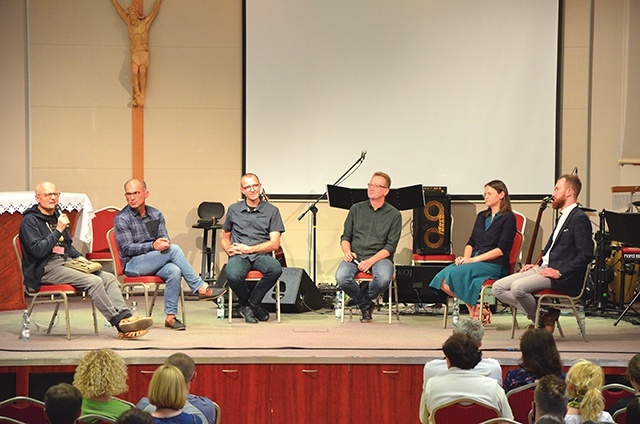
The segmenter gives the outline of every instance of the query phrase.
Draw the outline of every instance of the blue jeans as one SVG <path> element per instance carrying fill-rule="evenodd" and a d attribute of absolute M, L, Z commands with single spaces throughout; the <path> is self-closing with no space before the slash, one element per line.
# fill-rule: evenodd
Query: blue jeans
<path fill-rule="evenodd" d="M 394 273 L 394 264 L 392 260 L 385 258 L 375 263 L 371 268 L 373 279 L 369 284 L 368 291 L 363 293 L 360 290 L 360 285 L 353 279 L 358 271 L 357 265 L 353 262 L 349 262 L 343 261 L 339 266 L 336 273 L 336 281 L 339 287 L 350 297 L 351 297 L 361 310 L 368 308 L 373 300 L 374 300 L 388 288 Z"/>
<path fill-rule="evenodd" d="M 164 295 L 164 304 L 165 314 L 170 315 L 177 315 L 178 303 L 181 287 L 181 281 L 183 276 L 192 292 L 196 293 L 201 286 L 206 283 L 196 274 L 179 246 L 173 244 L 166 250 L 161 252 L 156 250 L 134 257 L 126 264 L 124 272 L 128 276 L 136 277 L 141 276 L 156 275 L 165 280 L 166 284 Z"/>
<path fill-rule="evenodd" d="M 229 284 L 231 288 L 236 295 L 240 305 L 244 306 L 250 303 L 256 306 L 260 305 L 265 295 L 274 287 L 282 273 L 282 268 L 279 262 L 272 256 L 267 254 L 257 256 L 252 262 L 248 257 L 238 256 L 230 256 L 226 268 L 226 272 Z M 256 270 L 261 272 L 263 276 L 256 284 L 255 288 L 250 293 L 246 280 L 246 276 L 250 270 Z"/>

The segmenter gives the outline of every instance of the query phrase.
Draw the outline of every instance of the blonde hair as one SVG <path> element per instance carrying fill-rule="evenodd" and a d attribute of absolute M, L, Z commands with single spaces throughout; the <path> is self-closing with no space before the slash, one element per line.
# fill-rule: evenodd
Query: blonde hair
<path fill-rule="evenodd" d="M 176 410 L 182 409 L 186 403 L 187 392 L 186 387 L 185 378 L 181 371 L 176 367 L 172 365 L 163 365 L 156 370 L 150 382 L 148 392 L 148 398 L 151 404 L 158 409 L 163 408 L 168 408 Z"/>
<path fill-rule="evenodd" d="M 81 359 L 79 364 L 76 369 L 74 376 L 73 385 L 79 389 L 85 398 L 92 398 L 104 395 L 114 396 L 128 391 L 127 379 L 128 375 L 127 371 L 127 367 L 122 357 L 111 349 L 105 348 L 86 353 Z"/>
<path fill-rule="evenodd" d="M 580 406 L 580 413 L 584 421 L 588 420 L 597 421 L 601 413 L 604 409 L 604 399 L 600 389 L 605 383 L 604 373 L 601 367 L 589 361 L 582 359 L 578 359 L 570 368 L 566 376 L 568 392 L 571 397 L 582 398 Z"/>

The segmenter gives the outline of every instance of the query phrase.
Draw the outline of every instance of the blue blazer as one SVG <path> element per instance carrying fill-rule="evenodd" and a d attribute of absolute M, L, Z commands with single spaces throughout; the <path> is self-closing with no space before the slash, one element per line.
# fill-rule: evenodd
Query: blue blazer
<path fill-rule="evenodd" d="M 581 291 L 586 270 L 586 266 L 593 260 L 594 252 L 594 246 L 591 223 L 585 213 L 576 206 L 569 214 L 561 228 L 549 257 L 549 267 L 557 270 L 561 273 L 562 277 L 558 279 L 551 279 L 552 289 L 564 292 L 574 296 L 578 295 Z M 543 251 L 543 256 L 550 249 L 553 235 L 549 239 Z"/>

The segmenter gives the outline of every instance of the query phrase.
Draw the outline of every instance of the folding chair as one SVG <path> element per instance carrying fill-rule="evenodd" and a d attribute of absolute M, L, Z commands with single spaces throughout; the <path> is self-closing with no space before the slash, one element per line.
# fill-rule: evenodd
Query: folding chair
<path fill-rule="evenodd" d="M 534 394 L 537 382 L 527 384 L 513 389 L 506 393 L 507 399 L 511 408 L 515 420 L 524 423 L 528 422 L 528 418 L 534 398 Z"/>
<path fill-rule="evenodd" d="M 631 397 L 635 395 L 635 390 L 631 387 L 622 384 L 614 383 L 610 383 L 612 384 L 607 384 L 601 387 L 601 391 L 604 398 L 605 404 L 604 410 L 609 411 L 616 402 L 621 399 Z"/>
<path fill-rule="evenodd" d="M 145 298 L 145 310 L 146 316 L 151 317 L 156 301 L 160 286 L 167 283 L 162 278 L 156 275 L 146 276 L 139 276 L 135 277 L 125 275 L 123 266 L 116 240 L 114 229 L 112 228 L 107 233 L 107 239 L 113 262 L 116 275 L 122 286 L 122 292 L 131 287 L 141 287 Z M 180 303 L 182 315 L 182 323 L 186 325 L 186 312 L 184 300 L 184 294 L 181 285 L 180 290 Z M 155 285 L 151 304 L 149 304 L 148 285 Z"/>
<path fill-rule="evenodd" d="M 393 294 L 395 294 L 396 301 L 395 306 L 395 314 L 398 321 L 400 321 L 400 317 L 398 299 L 398 289 L 395 275 L 393 275 L 388 290 L 388 321 L 390 325 L 392 323 L 393 305 Z M 358 272 L 353 279 L 361 285 L 365 283 L 370 283 L 373 279 L 373 275 L 365 272 Z M 344 323 L 345 309 L 346 300 L 343 293 L 341 308 L 341 323 Z M 351 320 L 353 317 L 352 309 L 357 306 L 348 307 Z M 384 293 L 379 296 L 382 297 Z"/>
<path fill-rule="evenodd" d="M 84 298 L 83 294 L 74 287 L 68 284 L 43 284 L 36 293 L 25 289 L 27 296 L 32 298 L 31 302 L 28 309 L 28 316 L 31 316 L 36 305 L 47 304 L 54 304 L 55 306 L 45 334 L 50 334 L 56 320 L 60 306 L 64 305 L 67 340 L 71 339 L 70 323 L 68 301 L 69 296 L 73 296 L 80 295 Z M 13 239 L 13 245 L 17 260 L 22 269 L 22 249 L 18 234 Z M 97 313 L 93 302 L 90 298 L 94 328 L 94 333 L 98 335 Z"/>
<path fill-rule="evenodd" d="M 626 408 L 622 408 L 614 413 L 612 417 L 613 418 L 615 423 L 618 424 L 625 424 L 627 423 L 626 416 L 627 410 Z"/>
<path fill-rule="evenodd" d="M 21 422 L 31 424 L 47 424 L 47 420 L 44 413 L 44 403 L 38 400 L 29 397 L 17 396 L 0 402 L 0 416 L 12 419 Z"/>
<path fill-rule="evenodd" d="M 90 247 L 90 251 L 85 255 L 87 259 L 100 262 L 111 262 L 112 258 L 106 236 L 109 229 L 113 228 L 115 217 L 121 209 L 115 207 L 109 206 L 96 211 L 91 223 L 92 231 L 92 237 Z"/>
<path fill-rule="evenodd" d="M 277 322 L 280 323 L 281 321 L 281 301 L 280 288 L 281 282 L 277 281 L 275 285 L 276 289 L 276 294 L 275 292 L 276 312 Z M 244 279 L 248 282 L 253 282 L 257 283 L 263 276 L 262 272 L 255 270 L 251 270 Z M 231 323 L 233 322 L 232 318 L 233 302 L 233 292 L 229 284 L 228 286 L 228 322 Z"/>
<path fill-rule="evenodd" d="M 96 414 L 87 414 L 79 417 L 78 422 L 81 424 L 112 424 L 116 422 L 115 420 L 108 417 Z"/>
<path fill-rule="evenodd" d="M 433 412 L 433 423 L 438 424 L 465 423 L 476 423 L 500 417 L 500 412 L 496 409 L 490 406 L 483 404 L 472 399 L 459 399 L 459 400 L 447 403 L 436 408 Z"/>

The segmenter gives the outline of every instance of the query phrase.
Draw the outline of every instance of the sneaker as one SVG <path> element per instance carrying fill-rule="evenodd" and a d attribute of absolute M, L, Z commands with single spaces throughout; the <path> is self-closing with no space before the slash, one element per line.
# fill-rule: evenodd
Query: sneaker
<path fill-rule="evenodd" d="M 145 330 L 153 325 L 153 321 L 151 317 L 141 317 L 136 315 L 120 320 L 116 327 L 119 331 L 125 333 L 129 332 L 133 332 L 141 330 Z"/>
<path fill-rule="evenodd" d="M 365 309 L 362 310 L 362 316 L 360 320 L 363 323 L 368 323 L 372 321 L 372 314 L 375 307 L 375 303 L 371 302 L 369 307 Z"/>
<path fill-rule="evenodd" d="M 260 321 L 265 322 L 269 320 L 269 312 L 267 311 L 259 305 L 257 306 L 250 303 L 250 307 L 253 312 L 254 316 Z"/>
<path fill-rule="evenodd" d="M 134 331 L 126 332 L 120 332 L 118 333 L 118 337 L 122 339 L 132 339 L 141 337 L 147 334 L 149 330 L 143 330 Z"/>
<path fill-rule="evenodd" d="M 186 325 L 184 325 L 181 321 L 174 317 L 173 322 L 171 322 L 165 321 L 164 326 L 173 330 L 179 331 L 183 331 L 186 330 Z"/>
<path fill-rule="evenodd" d="M 241 316 L 244 317 L 246 323 L 256 324 L 258 321 L 252 309 L 249 305 L 243 305 L 238 308 L 238 310 Z"/>

